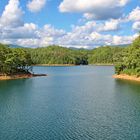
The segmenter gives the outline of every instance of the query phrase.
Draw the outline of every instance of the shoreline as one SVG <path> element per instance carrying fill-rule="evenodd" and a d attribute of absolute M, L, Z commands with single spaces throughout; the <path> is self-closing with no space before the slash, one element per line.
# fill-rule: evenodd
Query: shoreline
<path fill-rule="evenodd" d="M 82 66 L 80 65 L 70 64 L 36 64 L 32 66 L 63 66 L 61 67 L 66 66 Z M 83 66 L 114 66 L 114 64 L 89 64 L 87 65 L 82 65 Z"/>
<path fill-rule="evenodd" d="M 6 75 L 0 76 L 0 81 L 7 80 L 21 79 L 25 79 L 35 77 L 43 76 L 47 76 L 47 74 L 17 74 L 15 75 Z"/>
<path fill-rule="evenodd" d="M 34 65 L 32 66 L 76 66 L 78 65 L 70 64 L 36 64 Z"/>
<path fill-rule="evenodd" d="M 118 79 L 126 80 L 133 81 L 140 82 L 140 77 L 127 75 L 128 74 L 122 74 L 118 75 L 113 75 L 113 78 Z"/>
<path fill-rule="evenodd" d="M 92 66 L 92 65 L 95 66 L 114 66 L 114 64 L 88 64 Z"/>

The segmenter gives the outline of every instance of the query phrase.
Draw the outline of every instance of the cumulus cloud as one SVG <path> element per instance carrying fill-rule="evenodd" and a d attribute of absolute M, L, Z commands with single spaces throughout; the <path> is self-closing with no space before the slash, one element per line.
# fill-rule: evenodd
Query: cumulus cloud
<path fill-rule="evenodd" d="M 122 7 L 126 5 L 129 1 L 130 0 L 107 0 L 109 1 L 103 0 L 76 0 L 78 1 L 72 0 L 63 0 L 59 6 L 60 13 L 61 12 L 77 12 L 86 13 L 85 16 L 85 17 L 89 18 L 93 17 L 95 19 L 101 19 L 116 18 L 120 17 L 122 13 Z"/>
<path fill-rule="evenodd" d="M 139 17 L 140 13 L 140 8 L 138 5 L 136 8 L 131 11 L 128 15 L 127 17 L 126 15 L 125 22 L 132 22 L 132 29 L 137 32 L 138 31 L 140 31 L 140 15 Z"/>
<path fill-rule="evenodd" d="M 37 35 L 36 30 L 37 32 L 37 25 L 36 25 L 32 23 L 25 23 L 24 25 L 16 28 L 5 28 L 1 29 L 1 36 L 0 38 L 7 39 L 11 39 L 26 38 L 35 38 L 37 37 L 36 33 Z"/>
<path fill-rule="evenodd" d="M 22 19 L 23 13 L 22 8 L 21 10 L 19 0 L 9 0 L 8 4 L 6 5 L 4 10 L 0 18 L 0 42 L 8 44 L 12 43 L 15 44 L 19 38 L 22 39 L 32 38 L 33 39 L 37 37 L 37 25 L 36 25 L 33 23 L 24 23 Z"/>
<path fill-rule="evenodd" d="M 66 30 L 58 29 L 55 28 L 51 25 L 47 24 L 40 28 L 36 25 L 32 23 L 26 23 L 22 26 L 17 28 L 13 28 L 9 30 L 4 30 L 0 37 L 0 41 L 2 38 L 6 42 L 10 41 L 12 43 L 17 44 L 22 46 L 33 47 L 46 46 L 54 44 L 61 45 L 66 47 L 91 48 L 98 46 L 107 45 L 112 45 L 127 44 L 131 42 L 133 38 L 134 37 L 128 36 L 116 36 L 108 34 L 106 34 L 100 33 L 109 30 L 116 30 L 118 26 L 109 26 L 107 22 L 100 24 L 98 24 L 94 21 L 89 21 L 83 25 L 79 26 L 74 26 L 72 27 L 72 31 L 68 32 L 64 31 Z M 109 22 L 115 22 L 117 21 L 111 20 Z"/>
<path fill-rule="evenodd" d="M 132 26 L 133 30 L 140 31 L 140 21 L 136 22 L 134 22 Z"/>
<path fill-rule="evenodd" d="M 119 30 L 119 25 L 121 21 L 118 19 L 119 20 L 112 19 L 110 20 L 105 22 L 104 25 L 102 25 L 98 27 L 99 29 L 97 30 L 102 31 L 114 31 Z"/>
<path fill-rule="evenodd" d="M 52 26 L 53 25 L 47 24 L 46 25 L 45 24 L 43 28 L 40 32 L 40 36 L 42 37 L 49 36 L 50 37 L 51 36 L 55 37 L 59 37 L 63 36 L 66 32 L 65 31 L 61 29 L 57 29 Z"/>
<path fill-rule="evenodd" d="M 95 16 L 91 13 L 84 13 L 83 16 L 85 18 L 88 20 L 95 18 L 93 17 Z"/>
<path fill-rule="evenodd" d="M 99 47 L 101 45 L 117 45 L 130 44 L 136 37 L 136 35 L 130 36 L 124 36 L 112 35 L 106 34 L 108 35 L 104 34 L 106 35 L 102 34 L 100 34 L 96 32 L 93 32 L 90 36 L 93 40 L 94 41 L 98 42 Z"/>
<path fill-rule="evenodd" d="M 56 28 L 49 26 L 51 25 L 44 25 L 47 26 L 40 29 L 38 28 L 33 28 L 30 33 L 26 33 L 28 34 L 28 36 L 24 35 L 26 31 L 24 28 L 23 33 L 23 34 L 14 34 L 15 32 L 12 33 L 7 35 L 9 38 L 4 37 L 3 40 L 6 42 L 10 41 L 9 42 L 23 46 L 30 47 L 35 47 L 46 46 L 54 44 L 61 45 L 67 47 L 76 47 L 80 48 L 81 47 L 88 48 L 92 48 L 97 46 L 110 45 L 114 45 L 127 44 L 131 43 L 134 38 L 134 36 L 122 36 L 107 34 L 100 33 L 91 29 L 89 24 L 88 27 L 90 29 L 86 30 L 87 29 L 83 26 L 79 26 L 73 27 L 72 31 L 71 32 L 67 32 L 60 29 L 54 29 Z M 14 36 L 16 37 L 12 37 L 12 35 Z M 0 36 L 0 40 L 2 39 Z M 46 28 L 46 30 L 43 29 Z"/>
<path fill-rule="evenodd" d="M 101 23 L 97 23 L 94 21 L 89 21 L 84 24 L 85 25 L 79 26 L 73 26 L 73 30 L 78 33 L 81 32 L 79 33 L 87 32 L 89 33 L 93 31 L 103 32 L 116 31 L 120 29 L 120 27 L 121 19 L 112 19 L 105 21 Z"/>
<path fill-rule="evenodd" d="M 99 25 L 93 21 L 89 21 L 91 22 L 87 22 L 85 25 L 81 26 L 74 26 L 72 31 L 67 33 L 63 36 L 57 40 L 58 44 L 60 44 L 64 46 L 78 46 L 91 48 L 96 46 L 109 45 L 114 45 L 127 44 L 131 43 L 134 38 L 134 36 L 124 36 L 112 35 L 108 33 L 109 34 L 99 33 L 101 32 L 97 31 L 98 27 L 100 30 L 101 28 L 101 27 L 99 28 Z M 103 29 L 102 29 L 103 31 L 106 26 L 106 24 L 101 24 L 100 27 L 101 25 Z M 110 29 L 108 26 L 108 30 L 112 30 L 112 26 Z"/>
<path fill-rule="evenodd" d="M 38 39 L 32 38 L 28 38 L 30 39 L 19 39 L 15 40 L 15 43 L 21 46 L 28 47 L 35 47 L 40 45 L 40 40 Z"/>
<path fill-rule="evenodd" d="M 14 27 L 21 26 L 23 24 L 22 17 L 23 13 L 20 7 L 19 6 L 19 0 L 9 0 L 9 2 L 6 6 L 4 11 L 3 12 L 1 17 L 0 18 L 0 26 L 7 27 L 7 26 L 10 27 Z"/>
<path fill-rule="evenodd" d="M 33 23 L 24 23 L 22 19 L 23 13 L 22 9 L 21 11 L 19 0 L 10 0 L 8 4 L 6 5 L 1 17 L 0 18 L 0 39 L 6 40 L 9 39 L 9 40 L 11 39 L 24 38 L 28 38 L 35 37 L 35 30 L 37 29 L 37 25 L 36 25 Z"/>
<path fill-rule="evenodd" d="M 35 24 L 33 23 L 25 23 L 24 25 L 16 28 L 8 28 L 0 29 L 0 34 L 1 34 L 0 38 L 0 42 L 5 43 L 12 44 L 16 44 L 27 47 L 35 47 L 46 46 L 54 44 L 58 44 L 58 38 L 60 38 L 66 34 L 66 33 L 64 30 L 60 29 L 56 29 L 52 26 L 48 24 L 44 25 L 44 27 L 40 28 Z"/>
<path fill-rule="evenodd" d="M 27 5 L 27 8 L 32 12 L 38 12 L 45 6 L 46 2 L 46 0 L 31 0 L 33 1 L 29 1 Z"/>
<path fill-rule="evenodd" d="M 63 37 L 59 40 L 62 46 L 74 46 L 78 47 L 76 46 L 87 48 L 93 48 L 98 46 L 113 45 L 120 45 L 133 43 L 131 42 L 134 40 L 135 36 L 121 36 L 106 34 L 101 34 L 97 32 L 92 32 L 91 34 L 85 35 L 79 35 L 79 36 L 75 33 L 76 34 L 72 33 L 69 33 Z"/>
<path fill-rule="evenodd" d="M 140 7 L 139 6 L 137 7 L 129 14 L 128 19 L 132 21 L 140 21 Z"/>
<path fill-rule="evenodd" d="M 110 34 L 110 31 L 118 31 L 120 28 L 121 19 L 111 19 L 119 16 L 115 12 L 114 16 L 114 8 L 117 11 L 121 10 L 123 6 L 127 4 L 128 0 L 108 0 L 106 3 L 106 0 L 93 0 L 95 1 L 87 0 L 77 0 L 73 8 L 73 2 L 69 0 L 65 0 L 61 3 L 60 8 L 69 12 L 80 12 L 85 13 L 84 16 L 88 19 L 96 18 L 99 19 L 110 19 L 103 21 L 105 20 L 99 22 L 94 20 L 87 21 L 81 25 L 72 26 L 72 30 L 68 32 L 62 29 L 58 29 L 49 24 L 44 25 L 43 27 L 39 27 L 39 26 L 33 23 L 23 23 L 22 18 L 23 12 L 19 4 L 19 0 L 10 0 L 2 14 L 0 18 L 0 42 L 10 44 L 16 44 L 27 47 L 35 47 L 46 46 L 54 44 L 61 45 L 67 47 L 88 48 L 92 48 L 97 46 L 108 45 L 112 45 L 127 44 L 131 43 L 135 36 L 124 36 L 114 35 Z M 31 5 L 30 10 L 32 9 L 32 12 L 36 12 L 43 8 L 46 1 L 42 0 L 33 0 L 28 3 L 28 6 Z M 133 16 L 136 10 L 133 10 L 129 16 L 131 20 L 136 21 L 133 25 L 133 29 L 139 29 L 139 21 L 138 17 Z M 39 7 L 39 2 L 43 3 L 40 9 Z M 67 7 L 65 7 L 65 2 L 67 2 Z M 138 10 L 139 12 L 139 8 L 135 8 Z"/>

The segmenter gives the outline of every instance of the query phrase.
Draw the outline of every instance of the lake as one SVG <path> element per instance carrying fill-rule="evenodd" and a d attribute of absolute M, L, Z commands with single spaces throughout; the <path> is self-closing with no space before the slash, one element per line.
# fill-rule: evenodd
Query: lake
<path fill-rule="evenodd" d="M 0 140 L 140 140 L 140 83 L 113 79 L 112 76 L 114 73 L 114 66 L 84 66 L 62 67 L 50 67 L 40 66 L 32 68 L 35 73 L 47 73 L 48 77 L 37 77 L 29 79 L 25 79 L 5 81 L 0 81 Z"/>

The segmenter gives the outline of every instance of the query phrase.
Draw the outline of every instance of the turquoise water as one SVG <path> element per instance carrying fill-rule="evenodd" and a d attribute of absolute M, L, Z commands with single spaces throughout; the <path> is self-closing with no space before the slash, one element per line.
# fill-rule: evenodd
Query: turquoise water
<path fill-rule="evenodd" d="M 112 66 L 76 66 L 72 67 L 34 67 L 34 73 L 47 73 L 49 77 L 38 77 L 29 79 L 25 79 L 5 81 L 0 81 L 0 140 L 140 140 L 140 84 L 133 82 L 118 80 L 113 79 L 114 69 Z"/>

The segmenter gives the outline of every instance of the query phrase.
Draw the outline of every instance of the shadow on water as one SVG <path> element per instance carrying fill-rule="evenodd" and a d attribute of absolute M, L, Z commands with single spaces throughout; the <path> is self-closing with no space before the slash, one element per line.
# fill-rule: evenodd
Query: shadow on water
<path fill-rule="evenodd" d="M 4 105 L 6 107 L 7 106 L 11 107 L 10 106 L 16 105 L 21 103 L 20 102 L 28 99 L 29 96 L 30 98 L 29 94 L 32 87 L 32 79 L 21 79 L 17 80 L 12 80 L 0 81 L 0 106 L 1 104 L 0 109 L 4 107 L 1 105 Z"/>
<path fill-rule="evenodd" d="M 127 80 L 115 79 L 116 88 L 119 88 L 117 89 L 122 88 L 128 90 L 128 91 L 134 93 L 132 94 L 136 94 L 140 96 L 140 82 L 132 81 Z"/>
<path fill-rule="evenodd" d="M 9 91 L 11 91 L 16 88 L 17 90 L 22 87 L 26 87 L 24 86 L 28 85 L 29 81 L 31 85 L 32 80 L 30 79 L 18 79 L 16 80 L 8 80 L 0 81 L 0 95 L 4 93 L 4 92 L 9 94 L 11 92 Z M 7 92 L 8 90 L 9 92 Z"/>

